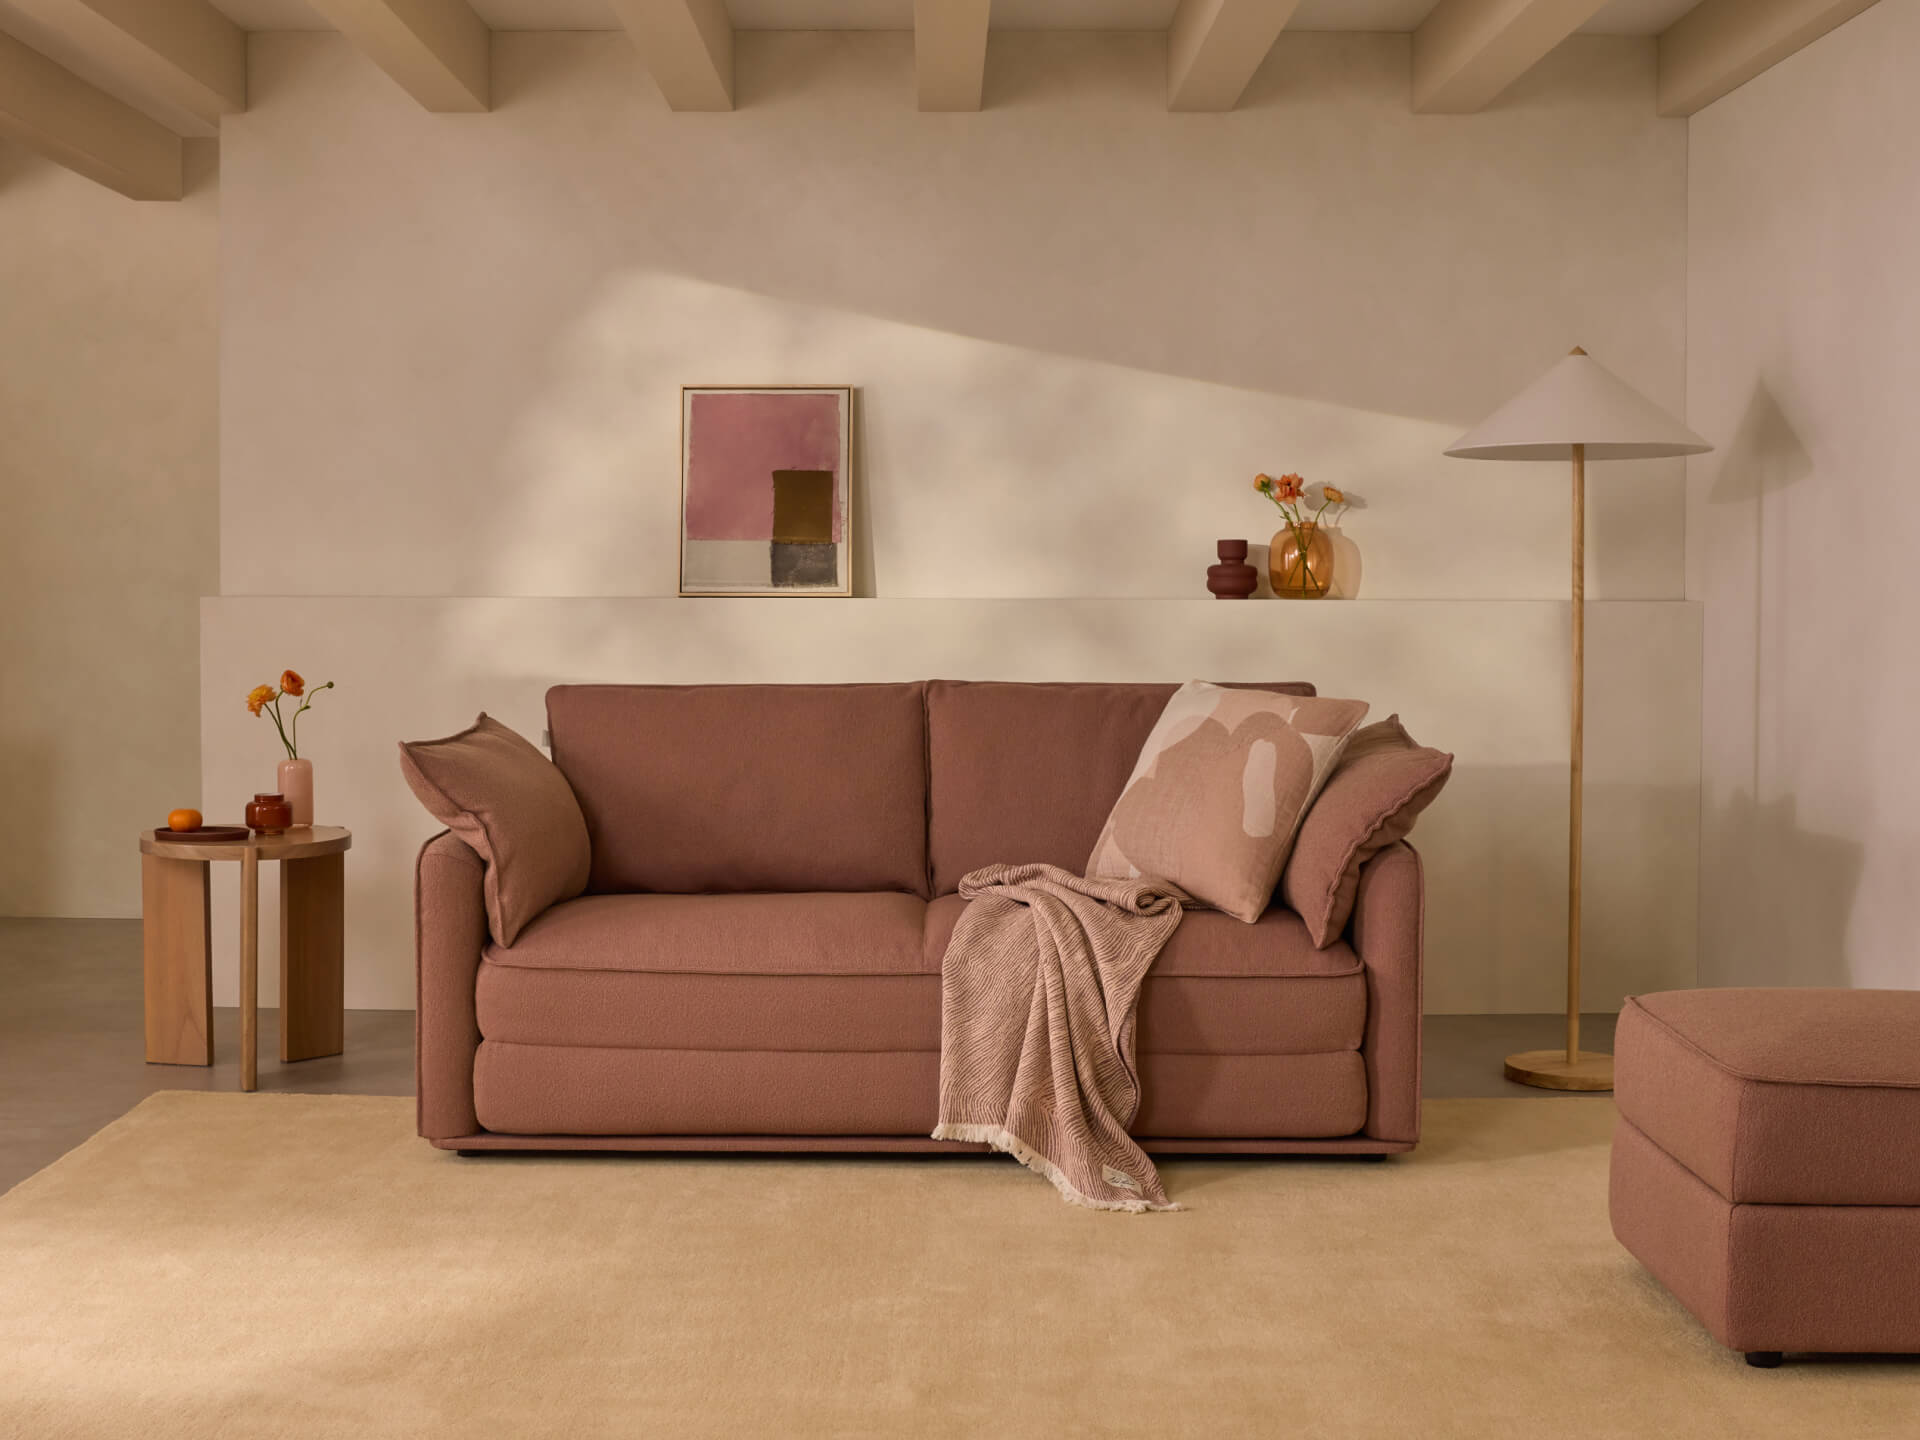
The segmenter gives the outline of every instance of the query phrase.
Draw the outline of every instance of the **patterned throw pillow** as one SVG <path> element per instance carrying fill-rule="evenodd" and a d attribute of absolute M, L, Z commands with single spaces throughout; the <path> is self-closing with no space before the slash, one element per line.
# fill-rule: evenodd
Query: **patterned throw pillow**
<path fill-rule="evenodd" d="M 1190 681 L 1171 697 L 1144 745 L 1129 782 L 1114 807 L 1088 862 L 1087 875 L 1102 878 L 1148 877 L 1172 883 L 1196 899 L 1252 924 L 1269 904 L 1300 823 L 1369 707 L 1360 701 L 1286 695 Z"/>

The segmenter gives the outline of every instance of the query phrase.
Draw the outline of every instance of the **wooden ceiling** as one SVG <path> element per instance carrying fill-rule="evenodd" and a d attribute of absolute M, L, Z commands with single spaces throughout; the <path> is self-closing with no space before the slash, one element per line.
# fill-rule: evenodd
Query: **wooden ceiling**
<path fill-rule="evenodd" d="M 0 0 L 0 132 L 136 200 L 180 198 L 183 137 L 217 135 L 220 118 L 246 108 L 246 33 L 259 30 L 337 30 L 429 111 L 482 112 L 490 107 L 490 34 L 496 30 L 622 30 L 630 36 L 668 105 L 677 110 L 732 110 L 734 31 L 777 28 L 913 30 L 919 109 L 963 112 L 981 108 L 989 29 L 1161 30 L 1167 33 L 1169 110 L 1230 111 L 1283 30 L 1383 31 L 1412 34 L 1411 107 L 1420 112 L 1464 114 L 1483 109 L 1567 37 L 1580 32 L 1658 36 L 1660 113 L 1688 116 L 1870 6 L 1876 0 Z"/>

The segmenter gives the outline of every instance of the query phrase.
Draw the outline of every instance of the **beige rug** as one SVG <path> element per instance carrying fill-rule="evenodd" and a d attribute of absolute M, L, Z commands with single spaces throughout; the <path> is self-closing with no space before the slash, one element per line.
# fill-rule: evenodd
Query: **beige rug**
<path fill-rule="evenodd" d="M 409 1099 L 164 1093 L 0 1199 L 0 1434 L 10 1437 L 770 1436 L 1850 1437 L 1920 1435 L 1920 1362 L 1825 1361 L 1760 1373 L 1715 1345 L 1612 1242 L 1605 1217 L 1606 1101 L 1500 1100 L 1431 1102 L 1423 1148 L 1389 1164 L 1168 1161 L 1163 1174 L 1185 1213 L 1130 1217 L 1079 1210 L 1009 1159 L 527 1158 L 464 1160 L 414 1139 Z"/>

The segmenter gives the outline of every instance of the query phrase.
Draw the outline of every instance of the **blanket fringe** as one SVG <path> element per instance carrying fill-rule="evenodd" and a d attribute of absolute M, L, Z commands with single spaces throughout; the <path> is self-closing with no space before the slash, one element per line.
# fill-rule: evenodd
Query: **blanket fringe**
<path fill-rule="evenodd" d="M 1157 1204 L 1144 1200 L 1102 1200 L 1087 1195 L 1074 1186 L 1057 1166 L 1003 1126 L 996 1125 L 942 1122 L 931 1134 L 932 1139 L 984 1144 L 1015 1159 L 1024 1166 L 1048 1179 L 1065 1201 L 1088 1209 L 1123 1213 L 1174 1212 L 1186 1208 L 1176 1203 Z"/>

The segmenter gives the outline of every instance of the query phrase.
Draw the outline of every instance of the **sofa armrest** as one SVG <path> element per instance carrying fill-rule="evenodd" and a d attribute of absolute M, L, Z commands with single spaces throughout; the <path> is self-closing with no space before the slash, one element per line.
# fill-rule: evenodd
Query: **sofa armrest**
<path fill-rule="evenodd" d="M 447 830 L 423 844 L 417 860 L 415 894 L 417 982 L 416 1015 L 417 1133 L 429 1139 L 443 1140 L 472 1135 L 478 1128 L 474 1105 L 474 1060 L 480 1038 L 476 1016 L 477 971 L 488 936 L 483 886 L 484 864 L 473 849 Z"/>
<path fill-rule="evenodd" d="M 1381 851 L 1362 867 L 1348 939 L 1367 971 L 1368 1011 L 1363 1051 L 1368 1083 L 1368 1112 L 1365 1133 L 1373 1139 L 1416 1142 L 1420 1133 L 1424 876 L 1419 854 L 1403 840 Z"/>

